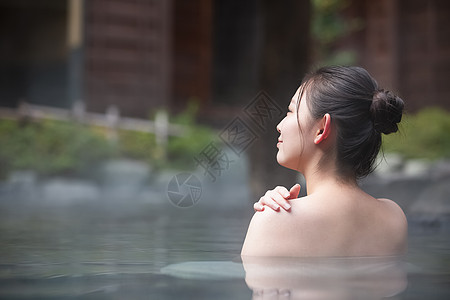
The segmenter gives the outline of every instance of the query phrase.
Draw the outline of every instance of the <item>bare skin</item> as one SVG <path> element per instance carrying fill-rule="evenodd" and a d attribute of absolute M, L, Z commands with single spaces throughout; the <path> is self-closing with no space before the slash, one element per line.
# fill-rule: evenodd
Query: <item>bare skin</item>
<path fill-rule="evenodd" d="M 324 155 L 330 155 L 328 150 L 335 144 L 334 129 L 328 114 L 319 120 L 312 120 L 303 97 L 298 108 L 294 106 L 298 90 L 289 106 L 289 112 L 276 128 L 280 133 L 277 160 L 281 165 L 301 172 L 306 178 L 308 196 L 297 198 L 300 189 L 300 185 L 295 185 L 289 190 L 283 187 L 278 187 L 267 192 L 254 206 L 256 212 L 250 223 L 241 254 L 245 256 L 388 256 L 403 254 L 406 248 L 407 224 L 406 218 L 400 207 L 389 199 L 376 199 L 361 190 L 354 179 L 343 180 L 337 175 L 335 159 L 329 159 L 320 169 L 318 166 Z M 298 123 L 302 129 L 298 132 Z M 297 108 L 299 118 L 295 112 Z M 301 138 L 297 138 L 300 132 Z"/>
<path fill-rule="evenodd" d="M 269 209 L 255 213 L 248 230 L 247 235 L 242 251 L 242 255 L 263 256 L 362 256 L 400 255 L 405 251 L 406 245 L 407 222 L 402 210 L 393 201 L 386 199 L 376 199 L 356 188 L 334 184 L 325 187 L 310 195 L 301 198 L 289 200 L 291 207 L 289 211 L 282 209 L 276 211 Z"/>

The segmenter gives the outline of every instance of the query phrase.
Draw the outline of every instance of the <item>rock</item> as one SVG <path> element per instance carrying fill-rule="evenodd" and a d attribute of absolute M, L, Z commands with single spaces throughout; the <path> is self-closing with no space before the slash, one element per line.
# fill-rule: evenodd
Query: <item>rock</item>
<path fill-rule="evenodd" d="M 444 178 L 440 180 L 429 185 L 429 187 L 425 189 L 420 194 L 417 199 L 411 206 L 408 212 L 411 215 L 428 216 L 433 218 L 442 215 L 450 215 L 450 178 Z"/>
<path fill-rule="evenodd" d="M 154 190 L 153 185 L 149 185 L 142 188 L 138 190 L 136 194 L 134 194 L 133 199 L 134 201 L 142 203 L 157 204 L 166 204 L 168 201 L 167 196 L 167 192 L 164 192 L 160 190 Z"/>
<path fill-rule="evenodd" d="M 362 180 L 360 184 L 362 189 L 371 195 L 377 198 L 387 198 L 392 200 L 395 202 L 407 213 L 411 205 L 416 201 L 418 196 L 431 184 L 430 180 L 426 177 L 415 177 L 395 176 L 387 174 L 383 176 L 372 175 Z"/>
<path fill-rule="evenodd" d="M 15 171 L 11 173 L 7 180 L 2 186 L 2 200 L 6 199 L 10 199 L 11 201 L 30 200 L 35 200 L 36 196 L 37 196 L 36 189 L 37 176 L 35 172 L 30 170 L 22 170 L 20 171 Z"/>
<path fill-rule="evenodd" d="M 42 183 L 41 190 L 41 201 L 47 203 L 49 202 L 53 204 L 66 204 L 76 202 L 95 201 L 99 199 L 101 195 L 99 187 L 93 183 L 85 180 L 76 179 L 54 178 Z"/>
<path fill-rule="evenodd" d="M 450 176 L 450 159 L 443 159 L 434 163 L 431 167 L 430 171 L 430 175 L 432 180 L 438 180 L 442 178 L 449 178 Z"/>
<path fill-rule="evenodd" d="M 107 162 L 101 169 L 101 177 L 104 183 L 111 185 L 119 184 L 122 185 L 133 184 L 147 180 L 150 174 L 150 168 L 148 164 L 142 161 L 130 160 L 120 159 L 122 160 L 115 160 Z"/>
<path fill-rule="evenodd" d="M 403 160 L 400 155 L 390 154 L 385 154 L 386 160 L 382 160 L 375 172 L 360 182 L 363 189 L 370 194 L 378 198 L 388 198 L 394 201 L 400 205 L 407 215 L 445 215 L 448 211 L 447 207 L 449 203 L 446 193 L 450 194 L 450 160 L 443 160 L 433 163 L 423 159 L 419 159 Z"/>
<path fill-rule="evenodd" d="M 398 154 L 394 153 L 386 153 L 383 155 L 379 155 L 376 160 L 375 165 L 377 166 L 374 172 L 376 174 L 380 176 L 384 176 L 382 175 L 397 173 L 402 171 L 404 166 L 404 160 L 402 156 Z"/>
<path fill-rule="evenodd" d="M 431 164 L 429 161 L 418 159 L 411 159 L 406 161 L 403 168 L 403 172 L 402 172 L 405 177 L 416 177 L 427 176 L 429 173 L 431 168 Z"/>
<path fill-rule="evenodd" d="M 30 187 L 35 185 L 36 179 L 37 177 L 35 172 L 30 170 L 24 170 L 20 171 L 16 171 L 12 172 L 8 179 L 8 183 L 14 185 L 18 185 L 22 187 L 30 186 L 28 187 Z"/>
<path fill-rule="evenodd" d="M 135 198 L 146 185 L 148 185 L 151 171 L 149 165 L 144 162 L 140 161 L 121 159 L 107 162 L 100 171 L 100 179 L 102 183 L 103 198 L 121 200 L 126 200 Z"/>

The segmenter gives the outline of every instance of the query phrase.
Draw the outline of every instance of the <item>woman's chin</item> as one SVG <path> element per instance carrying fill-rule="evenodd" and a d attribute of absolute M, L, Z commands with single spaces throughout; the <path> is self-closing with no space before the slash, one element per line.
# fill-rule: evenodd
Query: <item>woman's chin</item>
<path fill-rule="evenodd" d="M 277 160 L 278 164 L 284 167 L 292 170 L 296 170 L 295 164 L 290 163 L 281 156 L 279 152 L 277 155 Z"/>
<path fill-rule="evenodd" d="M 279 150 L 276 156 L 276 157 L 278 164 L 282 165 L 282 161 L 281 156 Z"/>
<path fill-rule="evenodd" d="M 289 168 L 287 165 L 285 160 L 281 157 L 280 153 L 278 153 L 277 156 L 277 160 L 278 164 L 284 167 Z"/>

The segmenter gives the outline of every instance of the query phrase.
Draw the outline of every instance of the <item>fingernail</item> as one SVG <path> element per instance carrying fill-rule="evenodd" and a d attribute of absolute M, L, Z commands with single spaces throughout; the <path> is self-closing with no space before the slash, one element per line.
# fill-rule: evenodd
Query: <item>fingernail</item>
<path fill-rule="evenodd" d="M 292 207 L 288 204 L 285 204 L 284 207 L 287 211 L 288 210 Z"/>
<path fill-rule="evenodd" d="M 284 197 L 287 198 L 290 196 L 290 192 L 289 194 L 288 192 L 284 194 Z"/>
<path fill-rule="evenodd" d="M 275 208 L 275 210 L 279 210 L 280 208 L 280 206 L 276 205 Z"/>

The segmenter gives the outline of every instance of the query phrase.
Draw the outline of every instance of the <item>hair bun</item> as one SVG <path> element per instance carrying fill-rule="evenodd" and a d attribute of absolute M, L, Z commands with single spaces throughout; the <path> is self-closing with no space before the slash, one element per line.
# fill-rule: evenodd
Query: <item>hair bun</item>
<path fill-rule="evenodd" d="M 401 120 L 404 106 L 403 100 L 395 95 L 391 92 L 383 89 L 379 89 L 375 91 L 370 109 L 370 111 L 374 125 L 374 129 L 380 133 L 389 134 L 398 131 L 398 124 Z"/>

